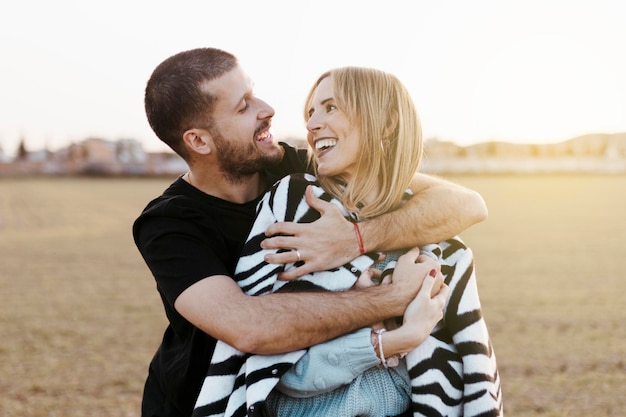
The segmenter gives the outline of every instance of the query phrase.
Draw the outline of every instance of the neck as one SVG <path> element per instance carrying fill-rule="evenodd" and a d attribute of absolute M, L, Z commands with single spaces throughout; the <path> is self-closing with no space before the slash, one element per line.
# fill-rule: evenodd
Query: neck
<path fill-rule="evenodd" d="M 257 173 L 245 178 L 242 178 L 237 181 L 233 181 L 226 178 L 222 175 L 211 175 L 200 173 L 196 171 L 188 171 L 182 178 L 196 188 L 205 193 L 224 200 L 240 204 L 246 203 L 255 199 L 261 195 L 265 190 L 266 186 L 266 178 L 264 173 Z"/>

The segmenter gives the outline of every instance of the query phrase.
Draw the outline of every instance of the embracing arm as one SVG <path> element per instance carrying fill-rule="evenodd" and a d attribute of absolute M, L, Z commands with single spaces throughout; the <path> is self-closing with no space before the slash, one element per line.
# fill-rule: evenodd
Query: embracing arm
<path fill-rule="evenodd" d="M 191 323 L 213 337 L 221 340 L 243 352 L 262 354 L 271 354 L 288 352 L 311 346 L 390 317 L 401 315 L 417 293 L 425 276 L 433 269 L 439 271 L 440 267 L 436 261 L 420 260 L 416 263 L 420 249 L 415 249 L 400 257 L 392 285 L 341 292 L 274 293 L 260 296 L 246 296 L 232 278 L 222 275 L 208 277 L 187 288 L 175 301 L 175 309 Z"/>
<path fill-rule="evenodd" d="M 403 316 L 403 324 L 399 327 L 395 325 L 384 332 L 384 339 L 381 334 L 373 335 L 373 328 L 380 329 L 384 327 L 382 321 L 371 328 L 365 328 L 310 347 L 301 359 L 282 376 L 277 386 L 278 390 L 291 397 L 309 397 L 333 390 L 343 385 L 348 384 L 365 371 L 381 363 L 381 345 L 385 356 L 385 360 L 389 360 L 389 366 L 394 366 L 392 358 L 413 350 L 426 339 L 443 316 L 443 311 L 450 289 L 445 285 L 441 274 L 426 276 L 417 295 L 407 308 Z M 371 279 L 371 269 L 361 275 L 355 285 L 359 288 L 365 288 L 377 285 Z M 388 274 L 381 284 L 390 284 L 391 280 Z"/>
<path fill-rule="evenodd" d="M 410 187 L 415 195 L 402 208 L 359 224 L 366 251 L 399 249 L 404 247 L 417 246 L 439 242 L 454 237 L 473 225 L 486 219 L 487 215 L 487 208 L 480 194 L 470 189 L 442 179 L 422 174 L 415 174 Z"/>
<path fill-rule="evenodd" d="M 415 174 L 410 187 L 415 195 L 402 208 L 358 224 L 365 252 L 383 251 L 435 243 L 454 237 L 487 217 L 487 208 L 480 194 L 463 186 L 438 178 L 422 174 Z M 266 257 L 266 262 L 280 264 L 296 262 L 298 252 L 304 263 L 294 270 L 280 274 L 280 279 L 290 280 L 311 272 L 325 270 L 345 264 L 359 255 L 359 243 L 355 227 L 352 223 L 345 219 L 337 207 L 315 197 L 309 186 L 306 193 L 307 203 L 321 213 L 321 217 L 313 223 L 294 223 L 284 222 L 272 224 L 266 231 L 267 238 L 260 245 L 265 249 L 298 249 L 294 251 L 280 252 Z"/>

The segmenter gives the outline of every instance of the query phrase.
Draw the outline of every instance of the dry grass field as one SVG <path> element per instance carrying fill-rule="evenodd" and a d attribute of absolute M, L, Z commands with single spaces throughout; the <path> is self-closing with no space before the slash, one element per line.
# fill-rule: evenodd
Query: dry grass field
<path fill-rule="evenodd" d="M 0 179 L 0 416 L 56 417 L 109 416 L 138 416 L 142 386 L 148 363 L 163 331 L 164 318 L 153 280 L 131 240 L 130 225 L 147 201 L 168 185 L 170 179 L 95 179 L 73 178 Z M 503 384 L 506 415 L 524 417 L 624 416 L 626 412 L 626 244 L 626 176 L 466 176 L 449 178 L 481 192 L 490 209 L 489 219 L 461 235 L 474 251 L 483 307 L 497 353 Z"/>

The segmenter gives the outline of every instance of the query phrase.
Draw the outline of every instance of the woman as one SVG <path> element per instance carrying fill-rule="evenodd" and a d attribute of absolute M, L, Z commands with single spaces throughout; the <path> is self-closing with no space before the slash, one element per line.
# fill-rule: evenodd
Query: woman
<path fill-rule="evenodd" d="M 381 324 L 314 347 L 309 350 L 271 356 L 244 355 L 222 345 L 223 361 L 212 364 L 198 401 L 198 410 L 212 401 L 216 386 L 224 382 L 225 374 L 233 377 L 224 397 L 232 410 L 238 409 L 252 414 L 266 407 L 269 415 L 389 416 L 409 411 L 409 415 L 502 415 L 500 387 L 495 358 L 480 310 L 471 253 L 458 238 L 440 244 L 434 252 L 451 291 L 443 321 L 430 333 L 436 319 L 429 325 L 425 317 L 436 317 L 436 300 L 448 295 L 448 289 L 426 278 L 419 295 L 407 310 L 399 328 L 388 321 L 386 330 Z M 409 94 L 395 76 L 373 69 L 349 67 L 332 70 L 322 75 L 311 89 L 305 108 L 309 143 L 318 181 L 312 176 L 290 176 L 277 183 L 260 204 L 258 216 L 237 269 L 237 281 L 250 295 L 260 295 L 269 291 L 342 290 L 354 285 L 360 275 L 359 284 L 367 287 L 369 274 L 379 279 L 378 274 L 369 272 L 377 254 L 365 254 L 339 269 L 310 275 L 288 283 L 276 281 L 275 276 L 283 267 L 264 263 L 258 242 L 269 224 L 276 221 L 312 221 L 317 214 L 304 203 L 304 191 L 309 184 L 323 198 L 337 203 L 355 223 L 355 239 L 362 248 L 358 223 L 397 208 L 411 196 L 407 191 L 420 162 L 422 149 L 420 120 Z M 376 264 L 377 268 L 393 271 L 400 253 L 387 253 L 384 263 Z M 359 357 L 360 369 L 339 359 Z M 433 261 L 421 254 L 418 260 L 427 266 Z M 319 358 L 336 358 L 324 366 Z M 237 393 L 245 393 L 242 400 Z"/>

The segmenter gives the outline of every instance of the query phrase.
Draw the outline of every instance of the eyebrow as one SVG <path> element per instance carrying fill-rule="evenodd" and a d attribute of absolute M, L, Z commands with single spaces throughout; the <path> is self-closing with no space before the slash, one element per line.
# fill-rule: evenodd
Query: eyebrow
<path fill-rule="evenodd" d="M 248 100 L 248 98 L 252 96 L 252 92 L 253 91 L 249 90 L 247 91 L 239 97 L 239 98 L 234 104 L 234 108 L 237 109 L 239 108 L 244 101 Z"/>
<path fill-rule="evenodd" d="M 321 105 L 323 106 L 324 105 L 330 101 L 333 101 L 334 99 L 334 97 L 330 97 L 321 101 L 320 104 Z M 308 110 L 309 114 L 312 111 L 314 106 L 312 104 Z"/>

